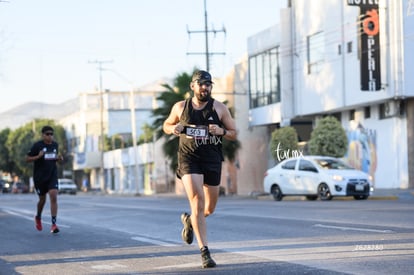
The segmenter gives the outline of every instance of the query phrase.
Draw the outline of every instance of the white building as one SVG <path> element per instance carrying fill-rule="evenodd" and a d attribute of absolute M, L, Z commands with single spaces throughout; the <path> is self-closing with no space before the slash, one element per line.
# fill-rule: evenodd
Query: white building
<path fill-rule="evenodd" d="M 414 1 L 372 0 L 314 0 L 310 1 L 288 0 L 288 7 L 280 11 L 280 23 L 248 38 L 248 53 L 242 62 L 236 65 L 226 78 L 215 81 L 213 96 L 219 100 L 224 94 L 234 108 L 236 122 L 242 147 L 237 157 L 237 161 L 232 169 L 237 171 L 237 194 L 246 194 L 262 190 L 263 173 L 274 163 L 269 150 L 271 132 L 276 128 L 290 125 L 295 127 L 302 141 L 307 141 L 317 120 L 326 115 L 335 115 L 348 133 L 349 149 L 346 158 L 352 165 L 371 174 L 374 178 L 375 188 L 414 188 L 414 182 L 414 80 L 413 76 L 414 64 Z M 74 170 L 83 172 L 90 171 L 90 183 L 93 188 L 102 187 L 109 192 L 132 193 L 155 193 L 159 182 L 168 183 L 173 182 L 175 177 L 169 170 L 158 144 L 147 145 L 121 149 L 101 154 L 99 137 L 103 128 L 103 134 L 111 137 L 118 134 L 129 140 L 133 131 L 139 137 L 142 124 L 151 122 L 151 111 L 155 104 L 156 92 L 146 94 L 134 92 L 135 124 L 131 124 L 132 119 L 129 104 L 130 93 L 104 92 L 104 113 L 100 109 L 100 93 L 81 95 L 81 111 L 61 121 L 72 140 L 74 156 Z M 224 168 L 221 181 L 225 184 L 230 174 Z M 105 180 L 101 177 L 100 164 L 104 163 Z"/>
<path fill-rule="evenodd" d="M 60 120 L 59 123 L 65 128 L 67 137 L 69 141 L 69 151 L 73 157 L 73 176 L 78 186 L 82 187 L 84 179 L 88 178 L 88 188 L 102 191 L 106 193 L 131 194 L 149 194 L 174 191 L 181 194 L 184 190 L 180 183 L 176 184 L 175 171 L 171 171 L 169 161 L 165 158 L 162 148 L 165 139 L 151 140 L 138 146 L 131 146 L 137 138 L 143 133 L 142 126 L 146 124 L 151 126 L 153 122 L 152 112 L 158 105 L 157 98 L 164 88 L 157 84 L 151 91 L 145 90 L 138 90 L 123 92 L 106 91 L 102 93 L 98 91 L 86 92 L 79 95 L 80 107 L 78 111 Z M 115 138 L 125 141 L 125 146 L 115 150 L 101 150 L 102 144 L 101 136 L 105 137 L 107 142 L 115 143 Z M 227 92 L 222 93 L 226 88 L 226 82 L 215 78 L 216 99 L 223 101 L 227 98 Z M 222 181 L 226 183 L 229 179 L 229 168 L 224 167 Z M 231 105 L 232 100 L 228 99 Z M 135 132 L 135 137 L 131 134 Z"/>
<path fill-rule="evenodd" d="M 349 150 L 346 156 L 348 163 L 373 175 L 376 188 L 403 188 L 414 187 L 414 85 L 414 1 L 372 0 L 314 0 L 310 1 L 290 0 L 287 8 L 280 11 L 280 23 L 253 36 L 248 39 L 248 66 L 242 63 L 235 67 L 235 72 L 248 88 L 248 102 L 243 97 L 236 97 L 236 106 L 247 105 L 248 113 L 235 111 L 240 115 L 237 119 L 243 148 L 240 154 L 239 188 L 243 192 L 260 189 L 264 172 L 272 163 L 268 146 L 271 132 L 276 128 L 290 125 L 296 128 L 302 141 L 308 140 L 313 126 L 318 119 L 326 115 L 333 115 L 339 119 L 348 134 Z M 257 156 L 251 161 L 254 150 Z M 242 119 L 248 119 L 248 125 Z"/>
<path fill-rule="evenodd" d="M 74 177 L 79 186 L 86 176 L 89 182 L 88 187 L 92 189 L 99 189 L 109 193 L 154 193 L 157 188 L 157 174 L 161 177 L 162 182 L 165 186 L 165 178 L 171 172 L 165 169 L 164 159 L 160 153 L 160 145 L 151 141 L 138 146 L 131 146 L 143 132 L 141 127 L 145 124 L 151 125 L 153 121 L 152 110 L 157 107 L 156 97 L 161 93 L 157 91 L 148 91 L 138 90 L 123 92 L 106 91 L 102 93 L 96 91 L 79 94 L 80 106 L 79 111 L 60 120 L 60 124 L 65 128 L 70 145 L 69 151 L 72 152 Z M 119 149 L 103 152 L 101 135 L 109 138 L 109 142 L 115 142 L 115 138 L 126 144 Z M 158 171 L 154 168 L 158 166 Z"/>

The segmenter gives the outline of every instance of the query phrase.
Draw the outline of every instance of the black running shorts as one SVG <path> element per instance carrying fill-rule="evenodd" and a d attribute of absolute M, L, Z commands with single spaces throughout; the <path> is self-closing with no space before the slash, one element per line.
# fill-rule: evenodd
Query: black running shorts
<path fill-rule="evenodd" d="M 57 179 L 52 179 L 47 181 L 41 182 L 35 182 L 34 185 L 36 193 L 40 196 L 42 196 L 46 194 L 49 190 L 54 189 L 58 189 L 58 183 Z"/>
<path fill-rule="evenodd" d="M 211 186 L 216 186 L 220 185 L 221 178 L 221 174 L 222 162 L 208 162 L 194 161 L 190 162 L 186 161 L 182 161 L 184 162 L 179 163 L 178 172 L 177 170 L 177 175 L 181 180 L 181 177 L 187 174 L 202 174 L 204 177 L 204 184 Z"/>

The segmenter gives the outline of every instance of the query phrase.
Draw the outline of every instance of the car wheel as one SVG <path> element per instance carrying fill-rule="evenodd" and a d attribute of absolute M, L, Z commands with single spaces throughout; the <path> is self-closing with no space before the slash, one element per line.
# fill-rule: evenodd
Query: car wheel
<path fill-rule="evenodd" d="M 283 197 L 282 191 L 281 190 L 279 186 L 277 185 L 273 185 L 271 189 L 271 193 L 275 201 L 281 201 Z"/>
<path fill-rule="evenodd" d="M 329 187 L 326 183 L 321 183 L 318 187 L 318 192 L 320 199 L 324 201 L 331 200 L 332 198 L 332 196 Z"/>
<path fill-rule="evenodd" d="M 356 200 L 366 200 L 368 197 L 368 195 L 355 195 L 354 198 Z"/>
<path fill-rule="evenodd" d="M 306 196 L 306 199 L 310 201 L 313 201 L 317 199 L 319 197 L 316 195 L 308 195 L 310 196 Z"/>

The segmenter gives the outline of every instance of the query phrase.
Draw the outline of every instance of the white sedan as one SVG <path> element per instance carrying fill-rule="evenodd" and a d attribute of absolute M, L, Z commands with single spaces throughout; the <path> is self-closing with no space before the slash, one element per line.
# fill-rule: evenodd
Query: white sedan
<path fill-rule="evenodd" d="M 271 194 L 275 200 L 280 201 L 285 196 L 293 195 L 294 196 L 305 196 L 309 200 L 315 200 L 319 197 L 322 200 L 330 200 L 335 196 L 352 196 L 358 200 L 367 199 L 373 190 L 371 176 L 359 170 L 352 168 L 337 158 L 321 156 L 304 156 L 296 158 L 290 158 L 283 161 L 266 171 L 264 179 L 264 191 Z"/>
<path fill-rule="evenodd" d="M 63 179 L 58 179 L 58 192 L 59 194 L 66 193 L 74 195 L 76 195 L 77 191 L 77 185 L 72 181 L 74 180 L 69 179 L 61 178 Z"/>

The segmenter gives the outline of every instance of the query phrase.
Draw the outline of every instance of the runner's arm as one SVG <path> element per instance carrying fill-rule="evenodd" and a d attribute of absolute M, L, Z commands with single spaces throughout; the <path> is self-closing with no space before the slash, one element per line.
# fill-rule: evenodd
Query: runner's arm
<path fill-rule="evenodd" d="M 230 111 L 229 110 L 226 105 L 222 104 L 220 104 L 221 121 L 223 125 L 223 137 L 227 139 L 228 140 L 236 140 L 237 138 L 237 132 L 235 122 L 231 115 Z"/>
<path fill-rule="evenodd" d="M 178 136 L 182 131 L 185 127 L 179 123 L 180 117 L 183 107 L 183 101 L 182 101 L 175 103 L 168 117 L 164 122 L 163 125 L 163 129 L 164 133 L 169 134 L 173 134 Z"/>

